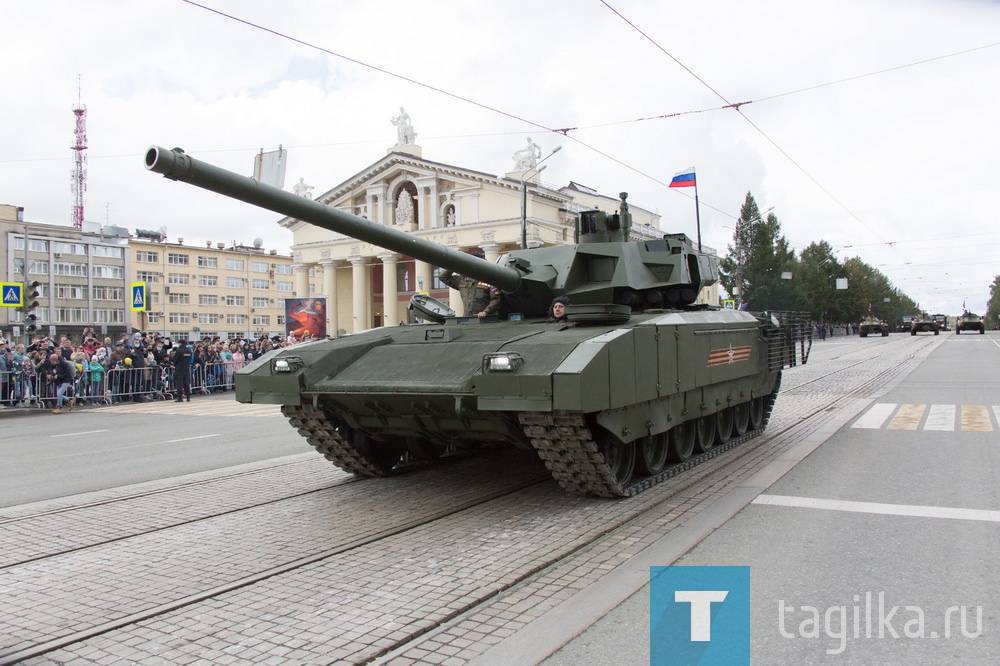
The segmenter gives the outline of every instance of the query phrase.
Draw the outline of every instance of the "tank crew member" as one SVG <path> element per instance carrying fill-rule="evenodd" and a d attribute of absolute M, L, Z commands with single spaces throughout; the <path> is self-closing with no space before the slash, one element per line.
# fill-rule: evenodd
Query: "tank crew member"
<path fill-rule="evenodd" d="M 174 385 L 177 392 L 176 402 L 181 402 L 186 398 L 190 402 L 191 392 L 191 365 L 193 353 L 186 340 L 182 340 L 175 348 L 171 357 L 171 361 L 174 367 Z"/>
<path fill-rule="evenodd" d="M 554 298 L 550 306 L 547 320 L 550 322 L 568 322 L 566 311 L 567 306 L 571 304 L 570 298 L 566 296 L 559 296 Z"/>
<path fill-rule="evenodd" d="M 454 274 L 452 270 L 443 270 L 438 278 L 445 284 L 459 291 L 465 308 L 465 316 L 483 317 L 489 314 L 494 314 L 499 307 L 500 297 L 500 292 L 486 284 L 472 278 Z M 484 253 L 474 251 L 469 254 L 482 258 Z"/>

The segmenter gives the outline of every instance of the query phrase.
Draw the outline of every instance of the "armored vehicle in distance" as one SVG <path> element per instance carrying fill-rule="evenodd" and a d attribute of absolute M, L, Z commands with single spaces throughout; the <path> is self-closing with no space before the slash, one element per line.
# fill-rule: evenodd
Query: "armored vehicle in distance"
<path fill-rule="evenodd" d="M 859 337 L 864 338 L 871 334 L 873 335 L 877 334 L 885 337 L 889 335 L 890 329 L 889 325 L 884 321 L 870 315 L 862 320 L 859 327 Z"/>
<path fill-rule="evenodd" d="M 915 316 L 911 323 L 910 334 L 914 336 L 919 332 L 933 332 L 934 335 L 938 335 L 940 331 L 939 325 L 931 319 L 925 319 Z"/>
<path fill-rule="evenodd" d="M 955 333 L 959 334 L 963 331 L 978 331 L 979 334 L 985 334 L 985 326 L 983 320 L 978 316 L 967 311 L 957 319 L 955 327 Z"/>
<path fill-rule="evenodd" d="M 456 452 L 500 443 L 535 451 L 559 485 L 572 492 L 609 497 L 631 496 L 709 456 L 764 432 L 779 388 L 782 369 L 807 360 L 812 334 L 806 317 L 782 313 L 750 313 L 694 304 L 701 288 L 718 280 L 717 258 L 698 251 L 684 234 L 667 234 L 656 240 L 629 241 L 631 220 L 625 193 L 618 212 L 583 211 L 577 221 L 575 244 L 510 251 L 492 263 L 267 185 L 191 158 L 178 149 L 150 147 L 144 163 L 149 170 L 463 274 L 502 289 L 499 317 L 457 317 L 445 305 L 417 295 L 410 302 L 430 323 L 375 328 L 339 338 L 302 343 L 266 354 L 235 374 L 237 401 L 281 405 L 292 426 L 329 460 L 346 471 L 367 477 L 396 474 Z M 566 322 L 546 317 L 555 296 L 570 297 Z"/>
<path fill-rule="evenodd" d="M 935 322 L 938 326 L 940 330 L 947 331 L 951 330 L 947 315 L 941 314 L 935 314 L 931 316 L 931 320 Z"/>

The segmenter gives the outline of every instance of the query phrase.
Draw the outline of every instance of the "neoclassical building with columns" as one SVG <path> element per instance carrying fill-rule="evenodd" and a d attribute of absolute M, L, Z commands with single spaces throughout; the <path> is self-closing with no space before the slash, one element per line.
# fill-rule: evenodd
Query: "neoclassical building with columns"
<path fill-rule="evenodd" d="M 614 212 L 618 201 L 575 183 L 557 190 L 541 184 L 534 158 L 517 161 L 518 170 L 498 176 L 424 159 L 420 145 L 401 142 L 387 151 L 387 155 L 314 199 L 331 207 L 457 250 L 483 252 L 487 261 L 495 262 L 502 253 L 522 247 L 522 204 L 528 248 L 572 243 L 578 212 L 598 208 Z M 411 321 L 407 305 L 412 294 L 424 291 L 462 311 L 459 294 L 438 280 L 439 267 L 313 225 L 288 216 L 278 222 L 293 232 L 293 252 L 296 296 L 326 297 L 329 335 L 360 332 L 371 328 Z M 660 238 L 659 215 L 630 204 L 636 238 Z M 309 294 L 309 271 L 320 277 L 321 290 Z"/>

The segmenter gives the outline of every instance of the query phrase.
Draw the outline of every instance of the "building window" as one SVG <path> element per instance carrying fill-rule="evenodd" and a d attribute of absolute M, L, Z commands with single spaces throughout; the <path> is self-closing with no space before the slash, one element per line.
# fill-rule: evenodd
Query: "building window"
<path fill-rule="evenodd" d="M 253 297 L 252 302 L 253 307 L 269 307 L 269 299 L 265 297 Z"/>
<path fill-rule="evenodd" d="M 93 309 L 93 323 L 109 323 L 116 324 L 125 323 L 124 309 Z"/>
<path fill-rule="evenodd" d="M 66 299 L 86 299 L 86 287 L 82 285 L 56 284 L 53 289 L 55 298 Z"/>
<path fill-rule="evenodd" d="M 284 292 L 293 292 L 293 283 L 285 281 L 278 281 L 276 284 L 277 291 Z"/>
<path fill-rule="evenodd" d="M 440 279 L 440 274 L 445 269 L 439 268 L 435 268 L 433 272 L 433 289 L 447 289 L 448 285 L 444 284 Z"/>
<path fill-rule="evenodd" d="M 170 293 L 169 295 L 168 302 L 171 304 L 189 304 L 190 302 L 189 294 L 185 293 Z"/>
<path fill-rule="evenodd" d="M 86 244 L 53 241 L 52 246 L 53 252 L 59 254 L 69 254 L 87 256 Z"/>
<path fill-rule="evenodd" d="M 52 266 L 53 271 L 52 272 L 53 275 L 60 275 L 82 277 L 87 277 L 87 264 L 59 262 L 54 262 Z"/>
<path fill-rule="evenodd" d="M 226 321 L 227 325 L 245 325 L 246 321 L 246 315 L 242 314 L 230 314 L 226 316 Z"/>
<path fill-rule="evenodd" d="M 265 326 L 270 325 L 270 315 L 254 315 L 252 318 L 252 325 L 257 326 Z"/>
<path fill-rule="evenodd" d="M 29 239 L 29 250 L 37 252 L 48 252 L 48 242 L 44 240 Z M 13 236 L 13 246 L 15 250 L 24 251 L 24 236 Z"/>
<path fill-rule="evenodd" d="M 136 276 L 138 281 L 145 282 L 148 284 L 150 284 L 158 282 L 158 273 L 146 271 L 137 271 Z"/>
<path fill-rule="evenodd" d="M 267 290 L 269 288 L 269 284 L 268 280 L 264 279 L 252 279 L 251 284 L 253 289 L 263 290 Z"/>
<path fill-rule="evenodd" d="M 86 308 L 74 308 L 58 307 L 53 310 L 55 318 L 51 321 L 63 323 L 80 323 L 89 322 L 89 310 Z"/>
<path fill-rule="evenodd" d="M 189 284 L 189 275 L 187 274 L 170 273 L 168 276 L 168 283 L 172 285 L 185 285 Z"/>
<path fill-rule="evenodd" d="M 168 318 L 169 324 L 190 324 L 190 313 L 176 313 L 170 312 Z"/>
<path fill-rule="evenodd" d="M 185 266 L 189 265 L 189 256 L 185 254 L 173 253 L 168 253 L 167 260 L 168 264 L 173 265 L 181 265 Z"/>
<path fill-rule="evenodd" d="M 43 260 L 29 259 L 29 276 L 34 275 L 46 275 L 49 271 L 49 266 L 48 261 Z M 14 276 L 23 276 L 23 267 L 24 263 L 23 258 L 16 258 L 13 260 Z"/>
<path fill-rule="evenodd" d="M 231 288 L 244 288 L 244 279 L 239 277 L 226 277 L 226 287 Z"/>
<path fill-rule="evenodd" d="M 97 278 L 116 279 L 120 280 L 124 279 L 124 268 L 121 266 L 97 265 L 92 265 L 91 276 Z"/>
<path fill-rule="evenodd" d="M 145 250 L 139 250 L 136 254 L 136 261 L 140 263 L 158 263 L 158 252 Z"/>
<path fill-rule="evenodd" d="M 226 306 L 245 307 L 245 296 L 226 296 Z"/>
<path fill-rule="evenodd" d="M 198 285 L 201 287 L 214 287 L 218 286 L 218 277 L 214 276 L 200 275 L 198 278 Z"/>
<path fill-rule="evenodd" d="M 411 291 L 410 282 L 410 274 L 409 265 L 405 264 L 401 264 L 397 266 L 396 277 L 397 291 L 402 292 L 407 292 Z"/>
<path fill-rule="evenodd" d="M 121 301 L 124 297 L 124 291 L 122 287 L 104 286 L 94 286 L 92 289 L 92 296 L 94 300 L 104 300 Z M 150 293 L 150 297 L 154 294 Z"/>
<path fill-rule="evenodd" d="M 198 324 L 218 324 L 220 319 L 220 315 L 216 313 L 202 313 L 198 314 Z"/>
<path fill-rule="evenodd" d="M 245 261 L 241 259 L 227 258 L 225 264 L 226 269 L 233 270 L 244 270 Z"/>
<path fill-rule="evenodd" d="M 119 259 L 124 259 L 125 248 L 119 247 L 112 247 L 108 246 L 92 245 L 91 248 L 91 256 L 96 257 L 114 258 Z"/>
<path fill-rule="evenodd" d="M 218 295 L 212 295 L 201 294 L 199 297 L 198 304 L 205 306 L 217 306 L 219 302 L 219 298 Z"/>
<path fill-rule="evenodd" d="M 278 315 L 276 318 L 277 322 L 276 320 L 277 325 L 282 326 L 285 324 L 286 319 L 284 315 Z"/>
<path fill-rule="evenodd" d="M 160 323 L 160 317 L 158 313 L 150 312 L 147 315 L 147 324 L 156 324 Z"/>
<path fill-rule="evenodd" d="M 287 264 L 277 264 L 275 267 L 275 271 L 277 274 L 290 275 L 293 273 L 292 266 Z"/>
<path fill-rule="evenodd" d="M 198 256 L 197 263 L 198 267 L 207 268 L 218 268 L 218 261 L 217 257 L 205 256 Z"/>
<path fill-rule="evenodd" d="M 251 263 L 251 272 L 263 272 L 265 273 L 269 271 L 269 267 L 267 262 L 253 261 Z"/>

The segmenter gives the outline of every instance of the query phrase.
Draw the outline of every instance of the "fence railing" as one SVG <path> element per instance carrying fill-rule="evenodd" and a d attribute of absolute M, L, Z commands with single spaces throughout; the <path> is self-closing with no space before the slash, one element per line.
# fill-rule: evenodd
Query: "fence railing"
<path fill-rule="evenodd" d="M 152 366 L 141 368 L 115 368 L 104 371 L 79 371 L 72 385 L 72 395 L 78 404 L 107 405 L 130 401 L 137 402 L 177 398 L 177 391 L 173 379 L 173 368 L 169 366 Z M 0 371 L 0 403 L 7 406 L 50 408 L 55 404 L 58 384 L 38 375 L 27 376 L 23 371 Z M 207 395 L 212 393 L 232 390 L 235 364 L 232 360 L 204 365 L 196 365 L 191 368 L 191 395 L 200 394 Z"/>

